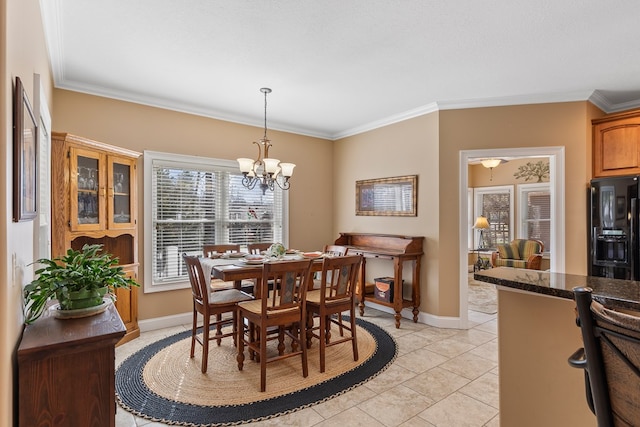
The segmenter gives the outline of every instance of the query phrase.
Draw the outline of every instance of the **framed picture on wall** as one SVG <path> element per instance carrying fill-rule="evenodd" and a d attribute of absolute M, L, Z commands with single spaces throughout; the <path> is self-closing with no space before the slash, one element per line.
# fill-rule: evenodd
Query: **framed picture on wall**
<path fill-rule="evenodd" d="M 37 213 L 37 133 L 37 122 L 20 78 L 16 77 L 14 96 L 13 120 L 13 222 L 33 220 Z"/>
<path fill-rule="evenodd" d="M 361 216 L 417 216 L 417 175 L 403 176 L 356 181 L 356 215 Z"/>

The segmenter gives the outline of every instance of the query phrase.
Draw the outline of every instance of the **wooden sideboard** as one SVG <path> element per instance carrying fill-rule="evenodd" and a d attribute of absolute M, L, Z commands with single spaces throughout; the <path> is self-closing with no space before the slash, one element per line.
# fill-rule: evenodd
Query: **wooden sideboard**
<path fill-rule="evenodd" d="M 423 255 L 423 237 L 382 234 L 358 233 L 340 233 L 340 237 L 336 240 L 334 244 L 348 247 L 348 254 L 362 254 L 363 258 L 357 292 L 359 296 L 359 303 L 360 315 L 364 314 L 365 300 L 393 308 L 395 312 L 395 322 L 396 328 L 400 328 L 401 314 L 402 308 L 412 308 L 413 320 L 415 324 L 418 318 L 420 301 L 420 281 L 421 259 Z M 393 262 L 394 296 L 392 300 L 388 302 L 378 299 L 370 292 L 371 286 L 367 286 L 366 263 L 367 259 L 374 259 L 389 260 Z M 411 298 L 406 300 L 403 294 L 403 268 L 405 262 L 412 262 Z"/>
<path fill-rule="evenodd" d="M 17 352 L 18 368 L 18 425 L 22 427 L 45 426 L 73 426 L 115 427 L 115 345 L 125 334 L 126 330 L 115 306 L 111 305 L 103 313 L 79 319 L 58 319 L 47 313 L 31 325 L 26 326 Z"/>

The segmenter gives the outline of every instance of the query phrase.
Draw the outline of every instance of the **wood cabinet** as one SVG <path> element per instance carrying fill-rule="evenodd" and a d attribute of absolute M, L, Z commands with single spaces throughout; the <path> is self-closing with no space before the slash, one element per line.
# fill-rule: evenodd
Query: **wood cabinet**
<path fill-rule="evenodd" d="M 640 174 L 640 109 L 592 120 L 593 130 L 593 177 L 605 177 Z"/>
<path fill-rule="evenodd" d="M 336 240 L 334 244 L 348 247 L 348 254 L 363 254 L 363 260 L 357 288 L 359 302 L 360 316 L 364 314 L 365 301 L 370 301 L 395 309 L 395 327 L 400 328 L 401 314 L 402 308 L 411 308 L 415 324 L 418 319 L 420 300 L 420 276 L 424 237 L 360 233 L 340 233 L 340 237 Z M 367 284 L 367 278 L 366 267 L 367 259 L 390 260 L 393 264 L 393 299 L 389 301 L 384 301 L 375 297 L 373 293 L 373 284 Z M 403 271 L 405 262 L 411 263 L 412 276 L 410 280 L 411 292 L 411 298 L 405 298 L 403 294 Z"/>
<path fill-rule="evenodd" d="M 18 425 L 22 427 L 45 426 L 74 426 L 115 427 L 115 344 L 125 335 L 125 327 L 113 304 L 102 313 L 81 319 L 57 319 L 47 313 L 31 325 L 26 325 L 17 353 L 18 375 Z"/>
<path fill-rule="evenodd" d="M 52 140 L 52 256 L 61 256 L 70 248 L 78 250 L 85 244 L 104 244 L 104 251 L 118 258 L 127 275 L 136 279 L 138 275 L 137 173 L 137 161 L 141 153 L 87 139 L 66 133 L 53 132 Z M 117 289 L 115 304 L 125 324 L 127 331 L 123 343 L 140 335 L 137 319 L 137 287 L 130 290 Z"/>

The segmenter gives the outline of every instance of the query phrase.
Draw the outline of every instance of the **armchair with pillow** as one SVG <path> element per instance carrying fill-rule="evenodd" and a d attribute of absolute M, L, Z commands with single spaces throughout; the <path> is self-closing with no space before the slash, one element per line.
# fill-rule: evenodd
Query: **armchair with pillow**
<path fill-rule="evenodd" d="M 497 251 L 492 253 L 491 260 L 492 267 L 498 267 L 502 266 L 540 270 L 544 245 L 542 241 L 530 239 L 516 239 L 508 244 L 497 244 Z"/>

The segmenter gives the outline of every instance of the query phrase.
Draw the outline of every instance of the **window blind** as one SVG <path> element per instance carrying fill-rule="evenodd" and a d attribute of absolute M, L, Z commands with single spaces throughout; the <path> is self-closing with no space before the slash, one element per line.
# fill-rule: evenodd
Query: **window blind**
<path fill-rule="evenodd" d="M 283 241 L 283 192 L 278 188 L 263 195 L 259 188 L 249 190 L 242 185 L 242 176 L 238 170 L 227 166 L 218 166 L 206 163 L 207 159 L 202 159 L 201 163 L 188 163 L 155 158 L 152 162 L 151 185 L 152 280 L 154 285 L 183 281 L 188 277 L 182 258 L 182 253 L 201 256 L 203 244 L 235 243 L 245 247 L 248 243 Z"/>
<path fill-rule="evenodd" d="M 551 199 L 549 191 L 527 191 L 525 193 L 527 204 L 527 209 L 523 218 L 525 234 L 526 238 L 541 240 L 544 244 L 545 251 L 549 253 L 551 234 Z"/>

